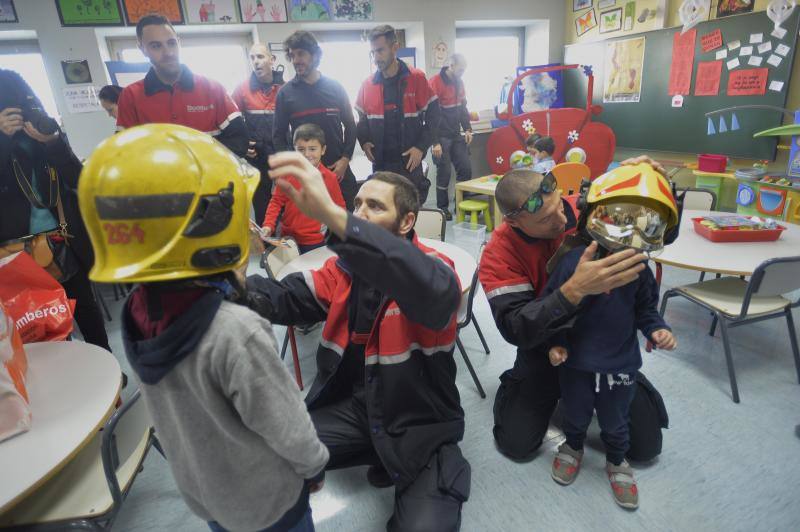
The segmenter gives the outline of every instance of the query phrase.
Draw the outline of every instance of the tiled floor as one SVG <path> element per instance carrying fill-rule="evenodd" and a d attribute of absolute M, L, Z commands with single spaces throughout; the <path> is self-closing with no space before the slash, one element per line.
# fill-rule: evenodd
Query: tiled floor
<path fill-rule="evenodd" d="M 515 351 L 497 333 L 485 297 L 480 292 L 475 302 L 475 313 L 492 351 L 485 356 L 472 326 L 462 330 L 462 338 L 489 397 L 482 401 L 459 356 L 458 384 L 468 424 L 462 448 L 472 467 L 472 493 L 463 510 L 463 531 L 609 530 L 800 531 L 800 441 L 795 435 L 795 425 L 800 423 L 800 389 L 796 377 L 784 322 L 778 320 L 754 324 L 731 332 L 742 403 L 732 404 L 721 341 L 708 335 L 709 316 L 686 301 L 672 300 L 666 316 L 681 343 L 675 352 L 645 354 L 643 370 L 663 395 L 669 412 L 671 427 L 664 432 L 664 453 L 651 464 L 637 465 L 642 507 L 634 514 L 615 506 L 602 469 L 604 462 L 596 427 L 591 430 L 584 468 L 574 485 L 562 488 L 549 478 L 552 452 L 560 437 L 555 430 L 532 462 L 514 463 L 496 452 L 492 437 L 492 404 L 500 373 L 512 365 Z M 365 481 L 365 467 L 329 473 L 324 490 L 311 499 L 317 530 L 347 532 L 383 530 L 392 510 L 392 489 L 376 490 Z M 166 462 L 155 452 L 149 456 L 113 529 L 121 531 L 204 531 L 204 523 L 190 513 L 177 492 Z M 299 338 L 304 380 L 310 383 L 315 373 L 314 352 L 320 329 Z M 696 274 L 666 267 L 663 285 L 667 287 L 696 281 Z M 115 354 L 122 360 L 117 313 L 110 327 Z M 283 330 L 278 327 L 277 336 L 282 340 Z"/>

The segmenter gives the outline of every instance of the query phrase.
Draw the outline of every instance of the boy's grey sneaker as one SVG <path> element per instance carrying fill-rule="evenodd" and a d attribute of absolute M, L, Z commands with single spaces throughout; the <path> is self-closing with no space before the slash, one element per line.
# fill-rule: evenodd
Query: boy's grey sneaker
<path fill-rule="evenodd" d="M 630 466 L 627 461 L 623 460 L 621 464 L 617 466 L 609 462 L 606 465 L 606 469 L 609 480 L 616 503 L 622 507 L 628 509 L 638 509 L 638 489 L 633 474 L 633 470 Z"/>
<path fill-rule="evenodd" d="M 551 474 L 553 480 L 562 485 L 569 485 L 573 483 L 579 471 L 581 462 L 583 455 L 583 450 L 579 451 L 574 450 L 565 442 L 558 447 L 556 455 L 553 462 Z"/>

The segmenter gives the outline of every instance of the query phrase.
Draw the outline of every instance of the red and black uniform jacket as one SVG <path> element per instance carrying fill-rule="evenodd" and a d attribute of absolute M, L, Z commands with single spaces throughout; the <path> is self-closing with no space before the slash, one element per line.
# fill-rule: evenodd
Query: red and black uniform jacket
<path fill-rule="evenodd" d="M 518 359 L 527 355 L 546 356 L 548 338 L 558 332 L 570 328 L 574 323 L 578 308 L 570 303 L 558 289 L 540 298 L 548 279 L 547 264 L 561 245 L 564 236 L 575 231 L 576 214 L 573 206 L 564 198 L 565 213 L 568 221 L 566 233 L 557 239 L 538 239 L 529 237 L 517 229 L 505 223 L 495 230 L 483 253 L 479 267 L 479 278 L 488 299 L 496 324 L 504 339 L 518 348 Z"/>
<path fill-rule="evenodd" d="M 403 61 L 398 60 L 399 70 L 397 75 L 399 86 L 398 94 L 402 94 L 402 101 L 395 105 L 402 104 L 403 116 L 400 128 L 400 153 L 404 152 L 413 147 L 418 147 L 424 154 L 438 137 L 437 129 L 440 118 L 440 110 L 436 95 L 432 91 L 422 70 L 408 67 Z M 357 129 L 358 140 L 362 146 L 368 142 L 374 144 L 375 167 L 380 168 L 384 158 L 384 153 L 387 148 L 384 144 L 384 77 L 379 71 L 364 81 L 359 91 L 355 105 L 359 118 Z"/>
<path fill-rule="evenodd" d="M 237 106 L 218 82 L 192 73 L 184 64 L 178 81 L 173 85 L 167 85 L 158 78 L 152 67 L 144 78 L 126 87 L 120 95 L 118 105 L 117 129 L 121 130 L 144 124 L 155 123 L 177 124 L 192 128 L 211 135 L 239 156 L 245 156 L 249 144 L 246 126 Z"/>
<path fill-rule="evenodd" d="M 460 136 L 460 130 L 471 131 L 471 127 L 466 103 L 465 91 L 463 82 L 455 77 L 451 78 L 445 73 L 448 67 L 443 67 L 441 71 L 430 79 L 430 85 L 431 89 L 437 97 L 441 111 L 441 118 L 438 129 L 439 138 L 456 138 Z"/>
<path fill-rule="evenodd" d="M 330 236 L 329 245 L 339 256 L 329 259 L 320 270 L 293 274 L 278 282 L 259 276 L 250 276 L 247 282 L 249 306 L 274 323 L 287 325 L 326 321 L 317 353 L 318 372 L 305 401 L 311 411 L 350 397 L 355 378 L 341 363 L 350 343 L 364 343 L 363 381 L 370 436 L 376 452 L 397 486 L 401 488 L 412 482 L 441 445 L 461 441 L 464 430 L 464 416 L 455 382 L 456 367 L 453 355 L 456 336 L 456 316 L 461 297 L 461 289 L 451 260 L 418 242 L 417 238 L 402 239 L 375 225 L 349 214 L 345 240 Z M 356 338 L 352 331 L 361 307 L 359 296 L 375 288 L 380 294 L 380 303 L 369 334 L 364 338 Z"/>
<path fill-rule="evenodd" d="M 258 161 L 265 161 L 267 157 L 275 152 L 272 139 L 273 120 L 276 106 L 276 99 L 278 91 L 283 84 L 283 72 L 273 70 L 273 81 L 269 84 L 261 83 L 253 72 L 248 80 L 239 85 L 234 91 L 232 95 L 233 100 L 243 114 L 248 131 L 250 141 L 254 142 Z"/>
<path fill-rule="evenodd" d="M 323 75 L 313 84 L 307 83 L 297 76 L 278 90 L 273 128 L 273 143 L 276 151 L 292 151 L 292 132 L 302 124 L 311 123 L 318 125 L 325 133 L 326 149 L 322 162 L 327 166 L 332 165 L 343 156 L 352 159 L 356 141 L 356 126 L 350 101 L 343 86 L 336 81 Z"/>

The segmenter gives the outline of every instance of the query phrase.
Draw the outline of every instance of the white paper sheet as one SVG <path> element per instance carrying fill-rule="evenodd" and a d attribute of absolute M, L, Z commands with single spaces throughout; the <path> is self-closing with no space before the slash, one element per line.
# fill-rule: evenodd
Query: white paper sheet
<path fill-rule="evenodd" d="M 762 43 L 763 41 L 763 33 L 759 33 L 755 34 L 751 34 L 750 36 L 749 43 L 752 44 Z"/>
<path fill-rule="evenodd" d="M 787 34 L 787 30 L 785 28 L 779 27 L 774 30 L 771 34 L 774 37 L 778 39 L 783 39 L 783 37 Z"/>
<path fill-rule="evenodd" d="M 753 51 L 753 46 L 745 46 L 740 48 L 740 56 L 745 56 L 752 55 Z"/>
<path fill-rule="evenodd" d="M 778 67 L 783 59 L 780 56 L 773 54 L 767 59 L 767 63 L 776 67 Z"/>
<path fill-rule="evenodd" d="M 759 54 L 765 53 L 771 51 L 772 47 L 771 41 L 767 41 L 767 42 L 760 44 L 757 49 Z"/>
<path fill-rule="evenodd" d="M 761 56 L 754 55 L 749 57 L 748 62 L 747 64 L 751 66 L 761 66 L 763 59 Z"/>
<path fill-rule="evenodd" d="M 790 47 L 784 44 L 780 44 L 776 47 L 775 52 L 779 55 L 785 57 L 790 50 Z"/>
<path fill-rule="evenodd" d="M 734 69 L 740 66 L 740 62 L 738 58 L 730 59 L 727 63 L 727 68 L 730 70 Z"/>
<path fill-rule="evenodd" d="M 728 53 L 728 49 L 723 49 L 716 52 L 716 56 L 715 59 L 719 60 L 727 58 Z"/>
<path fill-rule="evenodd" d="M 769 85 L 769 90 L 779 92 L 783 89 L 784 82 L 780 81 L 771 81 Z"/>
<path fill-rule="evenodd" d="M 742 45 L 741 44 L 740 40 L 735 40 L 737 41 L 729 42 L 727 45 L 728 49 L 730 50 L 734 50 L 740 47 Z"/>

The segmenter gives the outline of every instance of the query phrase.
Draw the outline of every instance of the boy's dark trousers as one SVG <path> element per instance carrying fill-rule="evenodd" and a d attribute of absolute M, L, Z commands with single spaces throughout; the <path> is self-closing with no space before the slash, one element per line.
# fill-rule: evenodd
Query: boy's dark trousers
<path fill-rule="evenodd" d="M 596 410 L 601 431 L 601 438 L 605 445 L 607 460 L 617 466 L 622 462 L 630 444 L 628 426 L 630 414 L 630 407 L 636 391 L 636 374 L 598 374 L 561 366 L 558 371 L 561 389 L 561 402 L 564 416 L 563 427 L 567 443 L 575 450 L 582 449 L 587 429 L 591 421 L 594 409 Z"/>
<path fill-rule="evenodd" d="M 437 167 L 436 180 L 437 207 L 441 209 L 448 209 L 449 205 L 449 185 L 451 178 L 451 163 L 455 168 L 457 182 L 466 181 L 472 179 L 471 163 L 469 153 L 469 149 L 464 138 L 459 135 L 457 138 L 441 138 L 442 156 L 432 158 Z"/>

